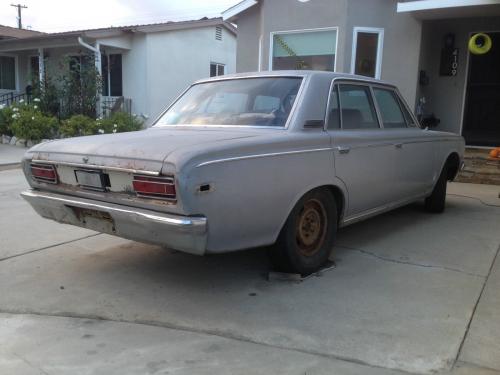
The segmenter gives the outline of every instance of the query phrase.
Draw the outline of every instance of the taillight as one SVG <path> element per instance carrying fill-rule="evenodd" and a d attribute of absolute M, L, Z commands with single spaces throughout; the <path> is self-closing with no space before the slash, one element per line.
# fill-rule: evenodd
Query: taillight
<path fill-rule="evenodd" d="M 176 193 L 174 179 L 171 177 L 149 177 L 145 176 L 135 175 L 133 181 L 133 187 L 138 196 L 152 198 L 172 200 L 176 200 Z"/>
<path fill-rule="evenodd" d="M 37 164 L 33 163 L 30 164 L 31 172 L 33 179 L 37 181 L 46 183 L 57 184 L 58 180 L 57 173 L 53 165 Z"/>

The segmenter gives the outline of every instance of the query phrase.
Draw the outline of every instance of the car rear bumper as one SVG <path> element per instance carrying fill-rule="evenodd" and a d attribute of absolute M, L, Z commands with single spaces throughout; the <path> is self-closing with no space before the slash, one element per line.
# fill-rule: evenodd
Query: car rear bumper
<path fill-rule="evenodd" d="M 192 217 L 167 214 L 153 211 L 58 194 L 43 192 L 36 190 L 29 190 L 20 194 L 42 217 L 62 223 L 70 224 L 113 235 L 133 240 L 166 246 L 170 248 L 198 255 L 203 255 L 206 249 L 207 231 L 207 221 L 205 217 L 200 216 Z"/>

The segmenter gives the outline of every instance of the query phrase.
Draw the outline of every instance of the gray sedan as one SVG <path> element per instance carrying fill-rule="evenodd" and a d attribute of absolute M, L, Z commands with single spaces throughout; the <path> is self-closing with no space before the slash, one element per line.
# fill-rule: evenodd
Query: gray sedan
<path fill-rule="evenodd" d="M 307 274 L 316 271 L 327 261 L 333 247 L 337 228 L 424 198 L 425 208 L 432 212 L 442 212 L 445 207 L 446 185 L 458 172 L 463 159 L 464 139 L 454 134 L 421 129 L 395 86 L 375 80 L 326 72 L 285 71 L 226 76 L 195 82 L 158 118 L 154 126 L 144 131 L 66 139 L 37 145 L 26 153 L 23 165 L 31 189 L 21 194 L 42 217 L 139 241 L 162 245 L 194 254 L 219 253 L 270 245 L 270 257 L 277 270 Z"/>

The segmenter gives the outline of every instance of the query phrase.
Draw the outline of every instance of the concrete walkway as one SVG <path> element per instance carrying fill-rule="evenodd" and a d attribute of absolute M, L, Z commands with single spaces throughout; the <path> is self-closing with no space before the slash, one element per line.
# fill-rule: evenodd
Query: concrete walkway
<path fill-rule="evenodd" d="M 483 185 L 451 184 L 446 212 L 440 216 L 424 213 L 419 203 L 340 230 L 334 258 L 337 267 L 300 283 L 267 281 L 268 264 L 265 252 L 260 250 L 210 257 L 195 257 L 47 221 L 37 217 L 17 193 L 27 186 L 19 169 L 0 172 L 0 212 L 9 212 L 0 218 L 0 373 L 13 374 L 318 374 L 499 374 L 500 323 L 498 289 L 500 285 L 500 263 L 497 256 L 500 243 L 500 233 L 498 189 Z"/>
<path fill-rule="evenodd" d="M 0 170 L 20 164 L 23 156 L 26 152 L 28 148 L 23 148 L 4 144 L 0 144 Z"/>

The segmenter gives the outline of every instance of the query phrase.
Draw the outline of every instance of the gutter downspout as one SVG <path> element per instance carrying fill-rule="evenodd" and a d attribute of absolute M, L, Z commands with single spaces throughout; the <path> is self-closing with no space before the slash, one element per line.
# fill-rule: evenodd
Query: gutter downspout
<path fill-rule="evenodd" d="M 94 52 L 95 56 L 95 64 L 96 68 L 100 75 L 102 75 L 101 58 L 100 45 L 97 41 L 95 47 L 83 41 L 82 37 L 78 37 L 78 43 L 84 47 Z"/>
<path fill-rule="evenodd" d="M 82 46 L 94 52 L 95 56 L 95 66 L 102 80 L 102 72 L 101 57 L 100 46 L 99 42 L 96 42 L 95 47 L 87 43 L 79 36 L 78 39 L 78 43 Z M 99 111 L 98 116 L 102 116 L 103 111 L 100 105 L 101 97 L 100 93 L 101 91 L 98 87 L 97 92 L 98 90 L 98 96 L 97 94 L 98 99 L 96 105 L 96 109 Z"/>

